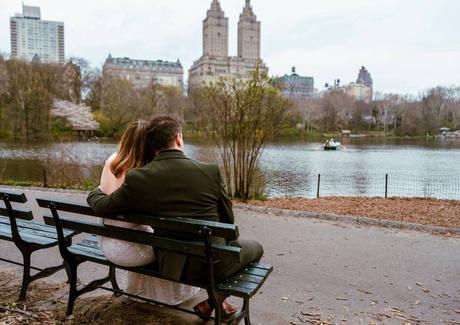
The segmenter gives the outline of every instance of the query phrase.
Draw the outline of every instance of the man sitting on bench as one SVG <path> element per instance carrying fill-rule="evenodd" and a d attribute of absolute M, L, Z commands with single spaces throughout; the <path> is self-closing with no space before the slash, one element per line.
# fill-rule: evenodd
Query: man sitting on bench
<path fill-rule="evenodd" d="M 129 170 L 123 184 L 120 188 L 108 196 L 99 189 L 93 190 L 88 197 L 88 202 L 97 215 L 124 214 L 138 213 L 165 217 L 186 217 L 233 224 L 234 220 L 231 202 L 228 198 L 218 166 L 202 163 L 186 157 L 183 152 L 184 146 L 182 135 L 181 126 L 177 119 L 169 116 L 158 116 L 150 121 L 147 127 L 147 150 L 152 150 L 156 155 L 153 161 L 141 168 Z M 157 260 L 160 273 L 174 280 L 198 281 L 207 279 L 207 268 L 206 263 L 198 258 L 189 257 L 185 255 L 161 250 L 157 250 Z M 241 258 L 240 263 L 221 260 L 213 266 L 217 279 L 225 279 L 246 265 L 260 260 L 263 254 L 263 247 L 256 241 L 239 239 L 231 244 L 241 248 Z M 213 306 L 209 300 L 196 305 L 195 310 L 205 318 L 210 316 Z M 231 305 L 227 305 L 227 312 L 233 312 Z"/>

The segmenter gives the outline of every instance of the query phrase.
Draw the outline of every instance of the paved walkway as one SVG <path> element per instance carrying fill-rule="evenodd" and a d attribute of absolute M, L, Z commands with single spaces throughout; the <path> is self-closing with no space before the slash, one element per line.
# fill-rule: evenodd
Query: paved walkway
<path fill-rule="evenodd" d="M 331 324 L 460 324 L 460 314 L 455 311 L 460 309 L 460 239 L 439 237 L 424 233 L 398 231 L 374 227 L 366 227 L 300 218 L 270 215 L 236 209 L 236 219 L 240 227 L 241 237 L 256 239 L 264 245 L 266 254 L 263 261 L 274 265 L 274 271 L 258 296 L 253 299 L 252 320 L 254 324 L 310 324 L 307 320 L 317 318 L 329 320 Z M 0 242 L 0 256 L 18 258 L 17 252 L 10 243 Z M 37 254 L 34 259 L 36 264 L 43 265 L 43 261 L 59 261 L 59 256 L 56 249 L 52 254 Z M 102 268 L 84 264 L 86 272 L 102 273 Z M 64 271 L 51 278 L 55 281 L 63 281 L 65 277 Z M 60 194 L 76 199 L 84 200 L 84 196 L 77 194 Z M 27 192 L 28 197 L 33 198 L 37 192 Z M 10 266 L 0 262 L 0 270 Z M 37 207 L 33 207 L 36 216 L 41 214 Z M 50 193 L 38 193 L 46 196 Z M 82 276 L 84 282 L 89 280 Z"/>

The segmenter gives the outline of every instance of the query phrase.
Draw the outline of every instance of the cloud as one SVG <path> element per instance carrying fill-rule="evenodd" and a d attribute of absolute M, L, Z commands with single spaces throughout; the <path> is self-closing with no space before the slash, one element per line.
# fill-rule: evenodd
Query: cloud
<path fill-rule="evenodd" d="M 456 16 L 460 9 L 460 1 L 440 0 L 331 0 L 327 1 L 313 0 L 252 0 L 254 10 L 262 24 L 262 55 L 274 76 L 289 73 L 291 66 L 297 66 L 299 73 L 314 76 L 317 88 L 338 77 L 345 82 L 355 81 L 360 66 L 365 65 L 373 75 L 376 89 L 382 91 L 416 94 L 420 90 L 440 84 L 447 85 L 459 83 L 460 58 L 460 22 Z M 181 60 L 186 74 L 193 61 L 201 57 L 202 45 L 202 21 L 212 0 L 65 0 L 25 0 L 26 4 L 41 6 L 43 19 L 64 21 L 66 34 L 66 54 L 86 57 L 95 65 L 101 66 L 108 54 L 145 59 Z M 16 0 L 1 0 L 0 5 L 0 51 L 9 51 L 9 17 L 21 10 L 21 2 Z M 238 17 L 244 4 L 244 0 L 221 0 L 222 6 L 230 20 L 230 51 L 236 55 Z"/>

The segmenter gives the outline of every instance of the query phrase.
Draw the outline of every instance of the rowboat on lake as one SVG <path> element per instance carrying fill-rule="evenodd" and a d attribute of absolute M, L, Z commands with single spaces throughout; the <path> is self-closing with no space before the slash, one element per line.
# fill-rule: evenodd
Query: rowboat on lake
<path fill-rule="evenodd" d="M 337 150 L 341 145 L 341 143 L 334 140 L 335 139 L 329 139 L 331 140 L 326 140 L 326 142 L 324 144 L 324 150 L 328 150 L 326 151 L 333 150 Z"/>

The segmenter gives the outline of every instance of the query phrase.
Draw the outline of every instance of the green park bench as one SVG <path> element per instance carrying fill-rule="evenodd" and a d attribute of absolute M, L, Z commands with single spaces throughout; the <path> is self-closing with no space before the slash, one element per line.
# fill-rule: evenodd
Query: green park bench
<path fill-rule="evenodd" d="M 38 223 L 33 221 L 33 215 L 31 211 L 21 208 L 13 208 L 13 204 L 22 205 L 28 201 L 26 197 L 22 192 L 21 194 L 10 192 L 0 192 L 0 200 L 4 202 L 4 207 L 0 207 L 0 239 L 10 241 L 14 243 L 22 254 L 23 259 L 23 263 L 17 262 L 0 257 L 0 260 L 17 265 L 23 266 L 23 276 L 19 301 L 25 300 L 29 284 L 34 281 L 51 275 L 60 270 L 65 268 L 65 264 L 41 269 L 31 265 L 31 254 L 36 251 L 53 247 L 58 245 L 58 236 L 55 227 Z M 72 238 L 77 232 L 64 229 L 62 230 L 63 238 L 64 245 L 71 245 Z M 37 271 L 35 275 L 31 275 L 31 270 Z"/>
<path fill-rule="evenodd" d="M 138 296 L 131 295 L 120 290 L 117 284 L 115 273 L 116 268 L 167 280 L 173 280 L 160 274 L 156 264 L 133 268 L 116 265 L 107 260 L 102 253 L 99 243 L 98 236 L 102 236 L 152 246 L 154 250 L 161 249 L 202 258 L 208 266 L 208 282 L 196 282 L 174 281 L 205 289 L 216 306 L 214 321 L 216 325 L 223 322 L 223 310 L 217 296 L 234 296 L 243 299 L 243 308 L 229 319 L 225 319 L 226 324 L 238 324 L 244 319 L 246 325 L 250 324 L 249 305 L 250 300 L 257 292 L 273 269 L 271 265 L 256 263 L 248 265 L 224 281 L 219 282 L 214 278 L 213 262 L 221 258 L 231 259 L 236 261 L 240 260 L 240 248 L 228 244 L 228 242 L 237 239 L 239 235 L 237 226 L 235 225 L 185 218 L 166 218 L 141 215 L 111 216 L 106 218 L 143 225 L 148 225 L 155 229 L 155 234 L 101 224 L 96 215 L 88 205 L 60 200 L 37 198 L 39 207 L 50 209 L 51 216 L 43 216 L 46 224 L 55 226 L 58 234 L 60 252 L 68 269 L 70 286 L 67 312 L 68 316 L 72 315 L 75 301 L 80 295 L 100 288 L 111 291 L 116 295 L 124 295 L 191 314 L 197 315 L 194 311 L 177 306 L 173 306 Z M 109 266 L 109 275 L 102 279 L 97 279 L 80 289 L 77 288 L 77 270 L 79 265 L 87 261 L 103 265 Z M 85 239 L 70 246 L 66 244 L 64 229 L 70 229 L 89 235 Z M 210 237 L 217 237 L 224 238 L 227 244 L 215 244 L 210 242 Z M 111 281 L 112 288 L 102 287 L 105 283 Z M 193 241 L 182 239 L 193 237 Z"/>

